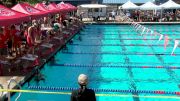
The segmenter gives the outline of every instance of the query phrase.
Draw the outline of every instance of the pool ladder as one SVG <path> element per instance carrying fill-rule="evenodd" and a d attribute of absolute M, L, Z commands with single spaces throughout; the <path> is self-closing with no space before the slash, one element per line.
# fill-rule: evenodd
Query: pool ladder
<path fill-rule="evenodd" d="M 3 94 L 5 92 L 2 91 L 0 95 L 0 101 L 2 100 Z M 0 89 L 4 89 L 3 85 L 1 83 L 0 85 Z"/>
<path fill-rule="evenodd" d="M 15 83 L 16 85 L 17 86 L 21 89 L 22 88 L 20 84 L 14 79 L 13 78 L 11 79 L 10 80 L 8 84 L 8 89 L 10 89 L 11 83 Z M 11 96 L 9 91 L 7 95 L 8 97 L 8 101 L 11 101 Z M 15 101 L 19 101 L 18 100 L 20 97 L 22 93 L 20 92 L 18 96 L 16 97 Z"/>

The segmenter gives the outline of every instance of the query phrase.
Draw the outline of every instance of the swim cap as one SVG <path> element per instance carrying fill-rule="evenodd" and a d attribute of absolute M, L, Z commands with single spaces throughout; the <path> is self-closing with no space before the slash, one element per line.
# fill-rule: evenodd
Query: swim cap
<path fill-rule="evenodd" d="M 87 85 L 88 81 L 88 79 L 87 75 L 83 74 L 80 74 L 78 78 L 78 83 L 81 85 Z"/>

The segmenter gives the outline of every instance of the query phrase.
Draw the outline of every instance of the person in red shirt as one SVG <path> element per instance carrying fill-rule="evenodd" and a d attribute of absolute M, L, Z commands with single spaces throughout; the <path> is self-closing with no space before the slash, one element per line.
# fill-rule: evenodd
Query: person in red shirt
<path fill-rule="evenodd" d="M 7 52 L 7 47 L 6 42 L 7 40 L 5 35 L 4 34 L 3 28 L 1 26 L 0 29 L 0 55 L 5 55 Z"/>
<path fill-rule="evenodd" d="M 19 37 L 20 33 L 17 29 L 16 30 L 14 25 L 11 26 L 11 27 L 11 31 L 10 32 L 12 36 L 13 40 L 12 38 L 13 42 L 13 50 L 15 51 L 16 55 L 20 53 L 19 51 L 18 53 L 18 49 L 20 46 L 20 35 Z"/>

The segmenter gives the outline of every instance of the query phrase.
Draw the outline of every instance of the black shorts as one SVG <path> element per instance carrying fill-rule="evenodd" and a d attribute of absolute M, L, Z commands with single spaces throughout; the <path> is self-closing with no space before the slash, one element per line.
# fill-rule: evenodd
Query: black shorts
<path fill-rule="evenodd" d="M 12 48 L 12 40 L 8 40 L 7 44 L 8 46 L 8 48 Z"/>

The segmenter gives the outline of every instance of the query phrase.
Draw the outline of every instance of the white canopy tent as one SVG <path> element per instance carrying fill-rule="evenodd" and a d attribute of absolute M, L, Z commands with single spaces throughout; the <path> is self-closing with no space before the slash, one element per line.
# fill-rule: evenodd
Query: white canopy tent
<path fill-rule="evenodd" d="M 127 10 L 135 9 L 139 9 L 139 6 L 136 5 L 129 0 L 129 1 L 125 3 L 121 6 L 119 6 L 119 9 L 129 9 Z"/>
<path fill-rule="evenodd" d="M 106 5 L 96 4 L 82 4 L 84 5 L 80 5 L 80 7 L 85 8 L 106 8 L 107 6 Z"/>
<path fill-rule="evenodd" d="M 140 10 L 156 10 L 161 9 L 161 7 L 156 5 L 153 3 L 149 1 L 150 2 L 147 2 L 144 4 L 140 6 Z"/>
<path fill-rule="evenodd" d="M 180 7 L 180 5 L 171 0 L 168 1 L 161 5 L 159 6 L 163 9 L 179 9 Z"/>

